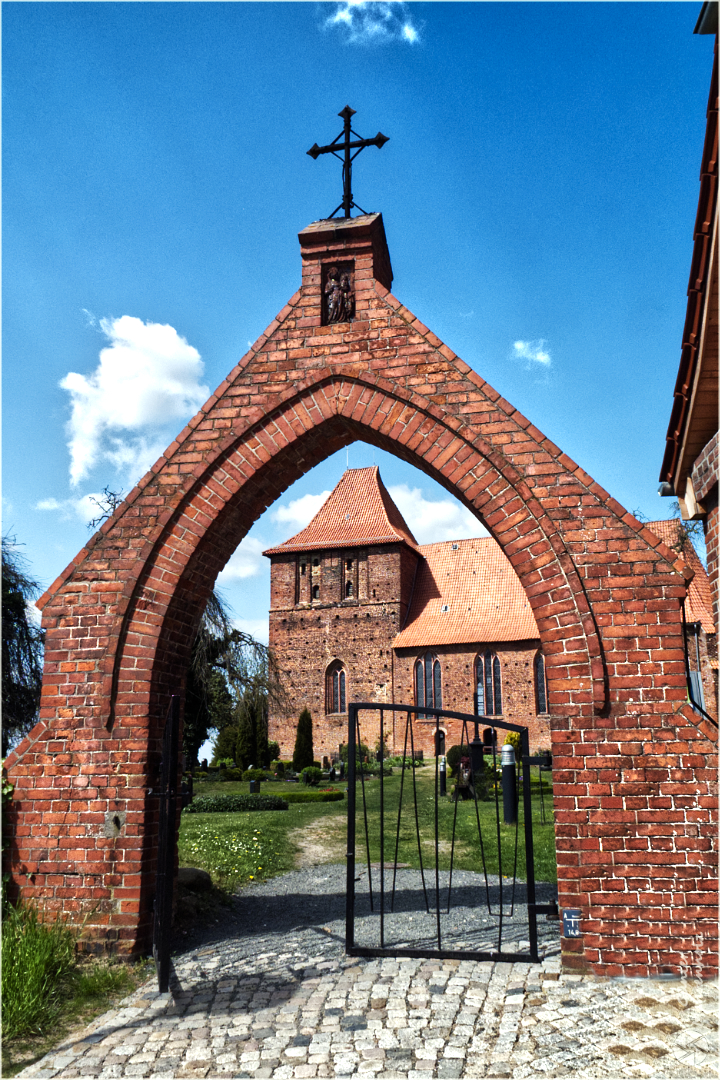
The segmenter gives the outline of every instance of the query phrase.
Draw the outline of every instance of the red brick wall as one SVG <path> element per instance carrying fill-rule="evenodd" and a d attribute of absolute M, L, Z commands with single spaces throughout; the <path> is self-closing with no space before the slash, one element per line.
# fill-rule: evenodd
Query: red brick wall
<path fill-rule="evenodd" d="M 597 973 L 639 975 L 665 970 L 694 975 L 716 972 L 715 731 L 687 708 L 679 606 L 685 583 L 670 551 L 389 293 L 388 260 L 382 254 L 384 285 L 373 275 L 374 259 L 384 252 L 379 219 L 319 224 L 302 235 L 303 285 L 202 409 L 41 600 L 47 644 L 40 724 L 7 760 L 15 791 L 8 832 L 13 889 L 86 920 L 85 937 L 127 951 L 147 948 L 156 865 L 157 809 L 153 792 L 169 695 L 182 687 L 192 639 L 215 578 L 251 525 L 300 475 L 358 437 L 396 453 L 437 479 L 483 520 L 517 571 L 533 609 L 547 660 L 552 722 L 560 907 L 580 907 L 582 937 L 573 942 L 567 963 L 590 965 Z M 321 326 L 321 263 L 339 258 L 354 260 L 357 314 L 354 323 Z M 117 835 L 105 837 L 103 823 L 107 813 L 126 815 Z"/>

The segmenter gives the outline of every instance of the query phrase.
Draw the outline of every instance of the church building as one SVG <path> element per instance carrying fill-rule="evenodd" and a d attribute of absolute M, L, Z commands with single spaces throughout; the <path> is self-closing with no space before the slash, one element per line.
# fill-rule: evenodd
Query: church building
<path fill-rule="evenodd" d="M 290 705 L 286 715 L 270 711 L 270 738 L 279 741 L 283 758 L 292 756 L 298 713 L 306 705 L 312 713 L 315 756 L 333 758 L 347 739 L 347 706 L 350 701 L 397 702 L 496 717 L 528 726 L 532 752 L 551 748 L 544 661 L 536 622 L 520 581 L 497 543 L 489 537 L 419 546 L 380 478 L 378 467 L 348 470 L 309 526 L 284 543 L 263 553 L 271 559 L 270 643 L 285 679 Z M 460 741 L 460 722 L 443 720 L 436 750 L 435 721 L 421 716 L 415 721 L 415 748 L 432 757 Z M 405 714 L 389 714 L 388 753 L 403 753 Z"/>

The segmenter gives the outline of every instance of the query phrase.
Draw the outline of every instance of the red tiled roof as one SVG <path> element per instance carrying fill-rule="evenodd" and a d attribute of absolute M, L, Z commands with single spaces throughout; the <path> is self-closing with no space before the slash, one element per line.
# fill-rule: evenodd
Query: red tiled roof
<path fill-rule="evenodd" d="M 706 633 L 716 633 L 712 613 L 713 609 L 710 579 L 692 543 L 688 540 L 681 550 L 678 550 L 680 535 L 680 522 L 676 519 L 646 522 L 647 528 L 653 532 L 669 547 L 677 553 L 677 557 L 686 563 L 695 575 L 689 586 L 685 606 L 686 618 L 688 622 L 699 622 Z"/>
<path fill-rule="evenodd" d="M 490 537 L 421 546 L 419 550 L 425 559 L 419 566 L 408 621 L 395 640 L 394 647 L 419 647 L 448 644 L 522 640 L 539 638 L 538 628 L 520 580 L 497 542 Z"/>
<path fill-rule="evenodd" d="M 374 544 L 404 542 L 416 549 L 417 543 L 400 512 L 391 499 L 380 477 L 379 468 L 375 466 L 369 468 L 348 470 L 308 526 L 283 544 L 265 551 L 265 555 L 314 550 L 330 547 L 353 547 Z"/>

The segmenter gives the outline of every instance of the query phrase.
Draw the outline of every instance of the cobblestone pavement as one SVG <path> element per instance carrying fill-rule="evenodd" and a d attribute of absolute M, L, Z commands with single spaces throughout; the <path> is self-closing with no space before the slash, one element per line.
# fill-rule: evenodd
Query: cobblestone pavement
<path fill-rule="evenodd" d="M 153 980 L 20 1075 L 24 1077 L 303 1078 L 365 1075 L 412 1080 L 461 1077 L 696 1078 L 717 1076 L 717 984 L 684 980 L 620 980 L 561 974 L 558 955 L 548 955 L 540 965 L 462 960 L 372 959 L 346 957 L 338 917 L 321 922 L 319 916 L 338 916 L 338 910 L 318 907 L 318 894 L 311 891 L 296 905 L 298 876 L 288 875 L 241 893 L 222 925 L 189 941 L 187 950 L 175 956 L 172 994 L 158 995 Z M 279 933 L 270 898 L 293 914 Z M 315 877 L 320 886 L 334 883 L 326 873 Z M 297 925 L 299 907 L 306 917 Z"/>

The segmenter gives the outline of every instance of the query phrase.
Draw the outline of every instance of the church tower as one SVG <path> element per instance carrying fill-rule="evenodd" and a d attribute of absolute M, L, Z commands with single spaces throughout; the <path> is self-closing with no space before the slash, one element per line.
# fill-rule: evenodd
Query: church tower
<path fill-rule="evenodd" d="M 309 526 L 282 544 L 263 553 L 271 559 L 270 646 L 281 658 L 289 700 L 287 716 L 270 711 L 270 737 L 279 741 L 283 758 L 292 755 L 298 714 L 306 705 L 312 713 L 315 757 L 332 756 L 347 739 L 347 704 L 349 700 L 394 701 L 394 640 L 406 620 L 417 569 L 422 558 L 415 539 L 382 482 L 378 467 L 348 470 Z"/>

